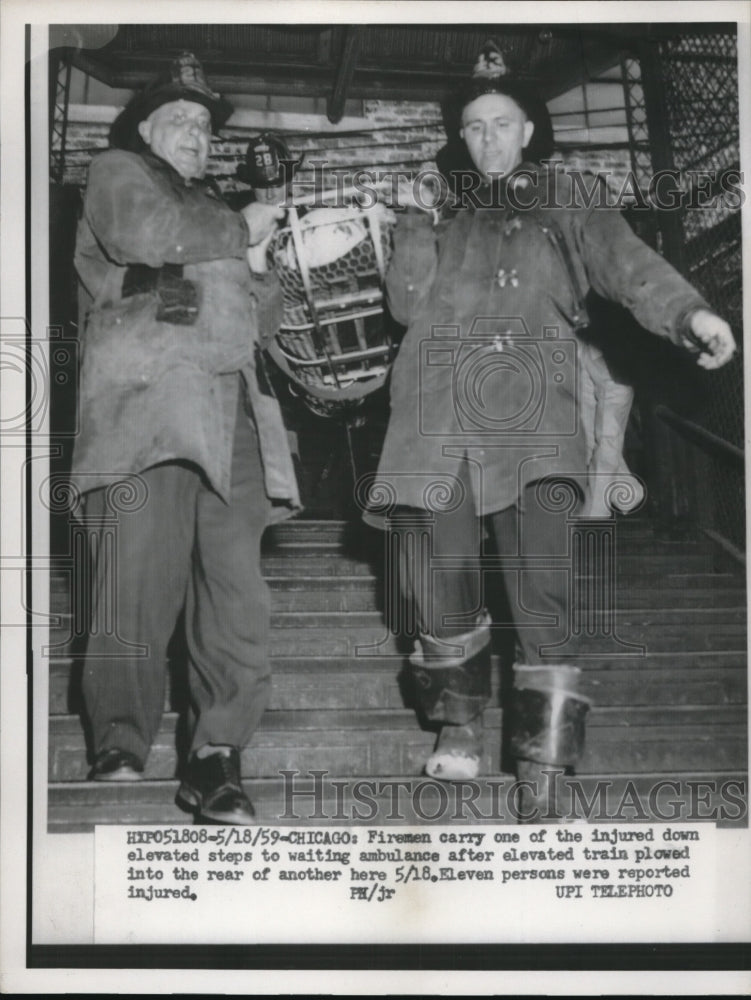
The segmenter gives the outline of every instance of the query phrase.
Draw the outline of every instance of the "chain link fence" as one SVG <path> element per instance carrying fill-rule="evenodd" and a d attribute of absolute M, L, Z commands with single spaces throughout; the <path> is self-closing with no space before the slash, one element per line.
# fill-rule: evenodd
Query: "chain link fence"
<path fill-rule="evenodd" d="M 744 443 L 744 393 L 743 364 L 740 160 L 736 33 L 730 26 L 727 31 L 699 31 L 661 40 L 656 66 L 664 115 L 664 129 L 674 167 L 679 171 L 683 200 L 679 215 L 681 238 L 680 259 L 672 261 L 732 327 L 739 349 L 738 356 L 726 367 L 703 377 L 706 390 L 701 393 L 699 407 L 690 415 L 693 422 L 741 449 Z M 702 463 L 709 479 L 704 488 L 711 498 L 703 513 L 709 512 L 712 524 L 705 524 L 742 549 L 745 543 L 745 489 L 743 468 L 721 456 L 712 454 Z M 639 118 L 631 127 L 632 138 L 643 148 L 643 121 Z"/>

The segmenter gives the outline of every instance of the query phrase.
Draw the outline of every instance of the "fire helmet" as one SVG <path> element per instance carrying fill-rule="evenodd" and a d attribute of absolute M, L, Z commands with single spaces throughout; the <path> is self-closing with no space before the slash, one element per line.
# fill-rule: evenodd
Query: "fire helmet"
<path fill-rule="evenodd" d="M 284 139 L 273 132 L 263 132 L 249 141 L 245 156 L 245 161 L 238 166 L 237 175 L 240 180 L 255 189 L 264 189 L 282 187 L 290 182 L 302 161 L 292 157 Z"/>

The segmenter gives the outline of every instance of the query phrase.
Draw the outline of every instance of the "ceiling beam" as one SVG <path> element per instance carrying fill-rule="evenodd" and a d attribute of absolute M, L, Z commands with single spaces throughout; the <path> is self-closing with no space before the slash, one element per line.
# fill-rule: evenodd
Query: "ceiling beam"
<path fill-rule="evenodd" d="M 435 52 L 418 51 L 409 60 L 364 54 L 366 34 L 373 26 L 322 27 L 314 53 L 249 52 L 244 59 L 237 52 L 197 51 L 213 87 L 226 94 L 298 96 L 325 98 L 332 122 L 343 113 L 347 98 L 431 101 L 443 102 L 471 72 L 469 64 L 436 62 Z M 603 24 L 513 26 L 516 34 L 527 34 L 533 45 L 526 48 L 525 63 L 532 70 L 528 78 L 546 101 L 590 80 L 617 63 L 622 52 L 634 49 L 639 39 L 664 37 L 681 29 L 685 31 L 687 25 Z M 168 66 L 172 51 L 143 48 L 131 51 L 117 48 L 117 38 L 105 49 L 83 49 L 74 54 L 73 65 L 114 89 L 137 90 Z M 733 25 L 701 24 L 699 31 L 728 30 Z M 547 53 L 548 35 L 560 43 Z M 445 29 L 448 36 L 465 26 L 447 25 Z M 336 52 L 342 51 L 338 68 L 333 65 Z"/>
<path fill-rule="evenodd" d="M 215 58 L 202 60 L 206 74 L 212 85 L 217 85 L 217 81 L 229 82 L 235 93 L 255 92 L 255 81 L 262 79 L 274 83 L 279 79 L 294 77 L 324 82 L 331 92 L 331 66 L 288 58 L 262 58 L 254 56 L 252 60 L 240 65 L 236 60 L 226 61 Z M 158 60 L 147 56 L 133 54 L 125 64 L 119 57 L 105 61 L 100 57 L 81 52 L 75 55 L 76 63 L 81 70 L 114 88 L 135 89 L 151 81 L 155 75 L 168 67 L 169 59 Z M 451 87 L 446 81 L 467 79 L 470 69 L 462 64 L 451 69 L 434 65 L 406 66 L 395 62 L 389 65 L 380 60 L 378 62 L 358 63 L 356 67 L 358 79 L 381 78 L 385 80 L 419 81 L 430 86 L 436 86 L 443 82 L 444 86 Z"/>
<path fill-rule="evenodd" d="M 354 73 L 361 42 L 362 28 L 358 27 L 348 26 L 345 33 L 343 49 L 333 88 L 327 102 L 327 116 L 330 122 L 335 124 L 342 118 L 348 94 Z"/>
<path fill-rule="evenodd" d="M 332 99 L 331 68 L 318 65 L 284 64 L 255 65 L 245 68 L 242 76 L 219 68 L 219 64 L 206 62 L 206 74 L 212 87 L 221 93 L 238 94 L 321 97 Z M 410 69 L 390 70 L 383 67 L 358 65 L 347 89 L 341 88 L 344 98 L 441 101 L 459 84 L 467 80 L 468 72 L 464 67 L 452 73 Z M 137 90 L 153 79 L 160 69 L 159 65 L 119 68 L 105 63 L 84 53 L 78 53 L 72 58 L 76 68 L 114 89 Z"/>

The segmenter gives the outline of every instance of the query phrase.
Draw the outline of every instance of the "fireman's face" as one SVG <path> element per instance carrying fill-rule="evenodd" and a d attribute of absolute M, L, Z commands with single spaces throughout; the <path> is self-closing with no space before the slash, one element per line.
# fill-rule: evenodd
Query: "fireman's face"
<path fill-rule="evenodd" d="M 461 135 L 465 142 L 474 164 L 483 175 L 489 179 L 510 173 L 523 161 L 522 151 L 530 142 L 534 128 L 533 123 L 527 119 L 526 114 L 512 98 L 502 94 L 483 94 L 471 102 L 463 109 Z"/>
<path fill-rule="evenodd" d="M 207 108 L 196 102 L 179 100 L 161 105 L 146 119 L 139 124 L 139 133 L 154 154 L 167 162 L 185 179 L 204 177 L 207 166 L 210 146 L 211 126 L 211 117 Z"/>

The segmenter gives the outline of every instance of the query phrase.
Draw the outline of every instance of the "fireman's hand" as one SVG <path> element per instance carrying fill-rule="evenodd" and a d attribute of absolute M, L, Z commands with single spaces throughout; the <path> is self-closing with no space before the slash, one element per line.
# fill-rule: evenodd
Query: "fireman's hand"
<path fill-rule="evenodd" d="M 399 176 L 397 189 L 393 193 L 393 207 L 397 209 L 420 210 L 424 212 L 433 213 L 445 199 L 446 192 L 444 188 L 445 182 L 436 174 L 425 175 L 417 174 L 412 180 Z"/>
<path fill-rule="evenodd" d="M 249 230 L 249 246 L 247 252 L 248 263 L 252 271 L 259 273 L 267 270 L 266 255 L 269 244 L 286 212 L 284 206 L 277 204 L 269 204 L 255 201 L 241 209 Z"/>
<path fill-rule="evenodd" d="M 279 222 L 283 217 L 286 211 L 285 206 L 278 204 L 266 204 L 255 200 L 241 210 L 247 224 L 249 232 L 249 246 L 254 247 L 268 239 L 276 229 Z"/>
<path fill-rule="evenodd" d="M 717 315 L 705 309 L 699 309 L 691 315 L 689 324 L 692 337 L 693 345 L 701 351 L 697 359 L 697 364 L 709 370 L 718 369 L 728 362 L 732 357 L 736 349 L 735 341 L 729 325 Z"/>

